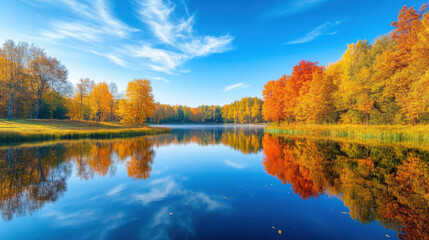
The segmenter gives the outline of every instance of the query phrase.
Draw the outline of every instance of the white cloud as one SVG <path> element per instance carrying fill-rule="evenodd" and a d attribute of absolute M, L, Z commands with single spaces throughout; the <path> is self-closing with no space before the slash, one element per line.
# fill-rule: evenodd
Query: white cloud
<path fill-rule="evenodd" d="M 229 35 L 224 35 L 219 37 L 209 36 L 203 36 L 197 35 L 193 27 L 195 20 L 194 15 L 188 16 L 184 18 L 179 18 L 174 14 L 176 5 L 168 0 L 144 0 L 140 2 L 139 16 L 141 21 L 147 25 L 154 37 L 159 41 L 151 44 L 146 43 L 129 46 L 130 51 L 134 53 L 136 57 L 147 58 L 154 64 L 149 65 L 152 70 L 161 72 L 170 73 L 177 71 L 177 68 L 183 65 L 183 63 L 194 58 L 207 56 L 211 54 L 225 52 L 231 49 L 231 44 L 234 38 Z M 159 45 L 156 47 L 153 45 Z"/>
<path fill-rule="evenodd" d="M 120 192 L 123 191 L 124 187 L 124 186 L 125 185 L 122 184 L 118 185 L 110 190 L 106 195 L 108 196 L 112 196 L 115 195 Z"/>
<path fill-rule="evenodd" d="M 114 17 L 106 0 L 95 0 L 90 3 L 86 4 L 81 3 L 74 0 L 60 0 L 56 1 L 50 0 L 34 0 L 44 3 L 54 4 L 63 9 L 67 9 L 72 13 L 78 17 L 78 20 L 72 21 L 57 21 L 53 23 L 53 29 L 49 30 L 44 30 L 41 35 L 48 38 L 58 39 L 73 38 L 80 41 L 85 41 L 89 42 L 93 41 L 98 42 L 102 40 L 107 36 L 122 38 L 126 38 L 132 33 L 138 31 L 138 30 L 127 25 Z"/>
<path fill-rule="evenodd" d="M 306 11 L 318 6 L 321 4 L 331 0 L 288 0 L 290 1 L 285 1 L 278 5 L 277 5 L 267 13 L 265 13 L 265 15 L 270 16 L 281 16 L 290 15 Z"/>
<path fill-rule="evenodd" d="M 123 60 L 116 56 L 112 55 L 107 55 L 106 57 L 109 59 L 113 62 L 120 66 L 125 67 L 127 66 L 125 62 Z"/>
<path fill-rule="evenodd" d="M 162 77 L 148 77 L 150 80 L 154 80 L 161 81 L 168 83 L 169 81 L 169 80 Z"/>
<path fill-rule="evenodd" d="M 226 92 L 237 89 L 241 89 L 251 87 L 248 85 L 243 84 L 245 83 L 239 83 L 225 87 L 224 91 Z"/>
<path fill-rule="evenodd" d="M 176 74 L 188 72 L 188 69 L 183 69 L 184 63 L 195 58 L 202 57 L 217 53 L 222 53 L 232 49 L 231 45 L 234 38 L 228 34 L 216 36 L 198 34 L 194 26 L 196 20 L 195 15 L 189 13 L 184 0 L 178 6 L 170 0 L 130 0 L 133 10 L 140 22 L 133 26 L 126 23 L 116 16 L 110 0 L 79 1 L 75 0 L 24 0 L 34 6 L 42 5 L 46 7 L 54 7 L 60 11 L 66 12 L 39 31 L 40 37 L 52 42 L 75 49 L 83 50 L 106 58 L 119 66 L 131 69 L 137 69 L 149 73 L 160 72 L 168 74 Z M 182 17 L 177 14 L 178 7 L 183 8 L 186 14 Z"/>
<path fill-rule="evenodd" d="M 240 164 L 227 160 L 225 160 L 225 163 L 226 165 L 240 170 L 244 168 L 244 166 Z"/>
<path fill-rule="evenodd" d="M 94 209 L 90 209 L 80 210 L 73 212 L 68 212 L 68 213 L 57 210 L 48 209 L 41 213 L 41 216 L 46 218 L 55 219 L 55 224 L 59 226 L 78 226 L 83 224 L 92 222 L 97 218 L 98 214 L 98 212 Z"/>
<path fill-rule="evenodd" d="M 162 178 L 164 179 L 159 179 L 152 181 L 151 186 L 157 185 L 161 185 L 163 187 L 159 188 L 152 188 L 148 193 L 140 194 L 135 194 L 134 197 L 135 200 L 141 202 L 143 206 L 144 205 L 150 204 L 150 203 L 162 200 L 166 198 L 168 196 L 174 194 L 178 194 L 179 192 L 180 191 L 176 182 L 168 178 Z"/>
<path fill-rule="evenodd" d="M 335 23 L 328 22 L 317 27 L 311 31 L 309 32 L 304 36 L 294 40 L 286 43 L 288 45 L 298 44 L 311 42 L 312 41 L 318 37 L 326 33 L 326 31 L 328 31 L 334 26 L 336 26 L 340 24 L 341 22 L 339 21 L 333 22 Z M 334 31 L 334 32 L 327 33 L 330 35 L 334 35 L 338 33 L 338 31 Z"/>

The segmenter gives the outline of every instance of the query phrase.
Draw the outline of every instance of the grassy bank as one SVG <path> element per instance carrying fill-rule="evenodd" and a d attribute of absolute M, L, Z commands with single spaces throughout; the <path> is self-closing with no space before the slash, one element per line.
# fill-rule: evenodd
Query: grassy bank
<path fill-rule="evenodd" d="M 322 136 L 336 138 L 348 138 L 366 142 L 395 143 L 429 144 L 429 125 L 419 125 L 415 126 L 399 125 L 379 125 L 375 126 L 353 125 L 317 125 L 319 124 L 297 125 L 292 124 L 288 125 L 271 126 L 267 127 L 265 131 L 274 134 L 312 136 Z"/>
<path fill-rule="evenodd" d="M 4 144 L 7 143 L 31 141 L 59 140 L 68 139 L 82 139 L 86 138 L 99 139 L 122 137 L 127 137 L 149 135 L 159 134 L 169 132 L 171 130 L 167 128 L 159 128 L 143 126 L 132 127 L 117 123 L 96 123 L 88 121 L 64 120 L 18 120 L 8 121 L 0 118 L 0 142 Z"/>

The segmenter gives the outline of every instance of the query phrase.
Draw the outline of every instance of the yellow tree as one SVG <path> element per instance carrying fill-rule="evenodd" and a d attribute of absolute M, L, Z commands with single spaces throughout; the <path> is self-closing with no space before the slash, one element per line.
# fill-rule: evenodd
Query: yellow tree
<path fill-rule="evenodd" d="M 141 124 L 146 122 L 147 118 L 152 117 L 155 109 L 155 105 L 152 92 L 152 88 L 149 81 L 145 79 L 136 79 L 128 83 L 125 98 L 119 102 L 119 106 L 118 115 L 123 119 L 120 121 L 130 124 Z"/>
<path fill-rule="evenodd" d="M 110 104 L 113 98 L 113 97 L 110 92 L 109 88 L 107 84 L 103 82 L 104 83 L 100 83 L 95 86 L 90 94 L 90 106 L 93 113 L 95 117 L 96 122 L 99 121 L 97 122 L 104 120 L 107 115 L 110 111 Z"/>
<path fill-rule="evenodd" d="M 83 79 L 81 79 L 78 81 L 80 82 L 76 84 L 77 90 L 76 96 L 79 98 L 80 102 L 80 119 L 84 119 L 85 114 L 87 107 L 87 100 L 90 93 L 94 87 L 95 84 L 94 81 L 87 78 Z"/>
<path fill-rule="evenodd" d="M 80 107 L 80 100 L 78 95 L 76 95 L 72 98 L 68 98 L 66 99 L 67 105 L 66 104 L 67 112 L 66 116 L 71 117 L 69 118 L 73 120 L 77 119 L 80 119 L 80 112 L 81 114 Z"/>
<path fill-rule="evenodd" d="M 0 56 L 4 58 L 3 65 L 1 66 L 6 87 L 8 96 L 7 103 L 7 117 L 10 121 L 13 117 L 17 95 L 23 91 L 19 91 L 23 89 L 26 82 L 26 75 L 29 59 L 29 47 L 27 43 L 21 42 L 17 44 L 11 40 L 7 40 L 3 45 L 3 47 L 0 51 Z"/>
<path fill-rule="evenodd" d="M 295 114 L 302 117 L 302 119 L 296 119 L 299 121 L 304 121 L 308 123 L 330 122 L 333 119 L 331 115 L 333 110 L 332 92 L 334 92 L 335 88 L 333 81 L 337 74 L 335 65 L 331 65 L 322 73 L 318 72 L 314 73 L 313 79 L 309 85 L 309 92 L 301 97 L 301 100 L 295 108 L 300 112 Z"/>

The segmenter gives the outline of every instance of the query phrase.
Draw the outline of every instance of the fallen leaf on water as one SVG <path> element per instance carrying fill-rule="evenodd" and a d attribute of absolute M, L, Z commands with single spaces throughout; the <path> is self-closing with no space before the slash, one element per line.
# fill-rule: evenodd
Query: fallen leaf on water
<path fill-rule="evenodd" d="M 276 229 L 274 228 L 276 227 L 272 226 L 273 229 Z"/>
<path fill-rule="evenodd" d="M 168 214 L 172 215 L 174 213 L 171 212 Z"/>
<path fill-rule="evenodd" d="M 347 212 L 340 212 L 343 214 L 350 214 Z"/>
<path fill-rule="evenodd" d="M 280 234 L 281 236 L 282 232 L 281 230 L 280 230 L 278 230 L 278 234 Z"/>
<path fill-rule="evenodd" d="M 389 238 L 390 238 L 390 236 L 386 234 L 384 235 Z"/>
<path fill-rule="evenodd" d="M 224 196 L 223 198 L 226 199 L 228 198 Z"/>

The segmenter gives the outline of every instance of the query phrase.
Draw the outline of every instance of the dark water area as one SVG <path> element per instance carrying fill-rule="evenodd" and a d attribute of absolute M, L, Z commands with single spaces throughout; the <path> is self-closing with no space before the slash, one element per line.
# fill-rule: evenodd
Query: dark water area
<path fill-rule="evenodd" d="M 265 133 L 262 126 L 217 126 L 175 125 L 171 134 L 127 139 L 70 141 L 34 144 L 0 148 L 0 239 L 367 239 L 429 239 L 429 151 L 393 146 L 373 146 L 296 137 L 278 137 Z"/>

